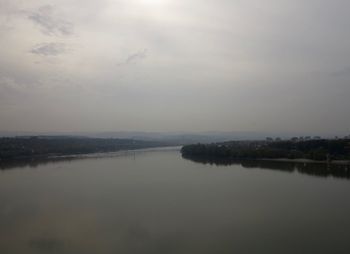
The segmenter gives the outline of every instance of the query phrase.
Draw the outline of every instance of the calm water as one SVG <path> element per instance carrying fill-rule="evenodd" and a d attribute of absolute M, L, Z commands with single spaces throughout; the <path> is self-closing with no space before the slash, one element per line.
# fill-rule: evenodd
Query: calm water
<path fill-rule="evenodd" d="M 204 253 L 308 253 L 350 253 L 350 181 L 346 178 L 329 176 L 323 177 L 301 173 L 281 164 L 265 165 L 228 165 L 224 166 L 205 164 L 183 159 L 178 151 L 167 150 L 123 153 L 119 156 L 62 161 L 28 166 L 20 165 L 2 166 L 0 173 L 0 254 L 19 253 L 66 253 L 70 254 L 103 253 L 150 253 L 154 254 L 181 253 L 187 254 Z"/>

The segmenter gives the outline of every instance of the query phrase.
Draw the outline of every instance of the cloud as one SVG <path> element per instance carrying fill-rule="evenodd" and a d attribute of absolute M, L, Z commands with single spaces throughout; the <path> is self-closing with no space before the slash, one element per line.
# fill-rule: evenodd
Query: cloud
<path fill-rule="evenodd" d="M 350 67 L 346 67 L 348 68 L 343 68 L 343 69 L 332 72 L 331 75 L 333 77 L 339 77 L 350 76 Z"/>
<path fill-rule="evenodd" d="M 28 86 L 26 84 L 20 83 L 16 80 L 12 78 L 8 77 L 2 73 L 1 72 L 0 83 L 0 107 L 2 107 L 10 105 L 15 105 L 18 99 L 24 98 L 23 97 L 24 93 L 26 90 Z"/>
<path fill-rule="evenodd" d="M 348 31 L 350 20 L 347 12 L 350 1 L 343 0 L 327 1 L 288 1 L 268 0 L 262 4 L 259 0 L 245 1 L 211 1 L 207 0 L 169 1 L 155 1 L 151 4 L 139 4 L 140 0 L 64 0 L 46 1 L 0 0 L 0 102 L 18 106 L 11 112 L 0 106 L 0 128 L 15 130 L 20 124 L 25 128 L 48 128 L 64 130 L 78 129 L 105 130 L 135 129 L 140 130 L 230 130 L 271 131 L 283 128 L 295 131 L 330 131 L 350 128 L 350 118 L 344 118 L 350 102 L 346 96 L 349 89 L 349 77 L 350 37 Z M 45 120 L 33 110 L 24 119 L 23 112 L 41 103 L 47 103 L 53 106 L 44 108 L 49 116 L 55 106 L 48 98 L 57 100 L 55 111 L 63 117 L 53 121 Z M 71 107 L 77 102 L 74 96 L 80 96 L 83 107 Z M 59 104 L 70 95 L 70 102 Z M 95 117 L 86 117 L 91 111 Z M 333 121 L 323 121 L 331 116 Z"/>
<path fill-rule="evenodd" d="M 0 77 L 0 89 L 4 89 L 0 91 L 8 90 L 17 91 L 22 89 L 23 87 L 23 85 L 21 85 L 13 79 L 5 76 L 1 75 L 3 77 Z"/>
<path fill-rule="evenodd" d="M 41 27 L 41 31 L 45 34 L 50 36 L 55 35 L 60 35 L 67 36 L 73 34 L 73 24 L 67 21 L 60 18 L 59 18 L 54 9 L 53 6 L 49 5 L 44 5 L 46 6 L 41 6 L 38 10 L 33 13 L 31 13 L 28 17 L 30 20 Z"/>
<path fill-rule="evenodd" d="M 147 49 L 144 49 L 129 55 L 123 62 L 118 64 L 119 66 L 121 65 L 125 65 L 134 63 L 138 61 L 146 58 L 147 56 Z"/>
<path fill-rule="evenodd" d="M 30 52 L 37 55 L 46 56 L 57 56 L 66 52 L 66 45 L 63 43 L 41 43 L 43 44 L 38 44 L 33 47 Z"/>

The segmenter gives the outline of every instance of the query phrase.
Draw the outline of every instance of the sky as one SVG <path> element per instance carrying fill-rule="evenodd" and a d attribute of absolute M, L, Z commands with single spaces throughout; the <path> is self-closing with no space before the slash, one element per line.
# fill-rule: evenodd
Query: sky
<path fill-rule="evenodd" d="M 252 131 L 269 132 L 350 133 L 350 32 L 350 0 L 340 0 L 146 0 L 0 0 L 0 131 L 72 132 L 85 131 Z"/>

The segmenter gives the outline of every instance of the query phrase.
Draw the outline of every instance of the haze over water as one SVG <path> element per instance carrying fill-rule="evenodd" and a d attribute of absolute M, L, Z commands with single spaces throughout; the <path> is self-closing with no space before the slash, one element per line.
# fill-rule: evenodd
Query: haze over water
<path fill-rule="evenodd" d="M 0 171 L 0 252 L 8 254 L 30 253 L 99 253 L 103 254 L 116 253 L 308 253 L 349 253 L 348 237 L 350 233 L 350 203 L 347 198 L 350 193 L 350 180 L 330 177 L 320 177 L 278 170 L 263 170 L 259 168 L 245 168 L 239 165 L 219 166 L 197 163 L 183 158 L 178 150 L 157 150 L 122 153 L 118 156 L 61 161 L 53 163 L 39 164 L 34 167 L 14 167 Z"/>

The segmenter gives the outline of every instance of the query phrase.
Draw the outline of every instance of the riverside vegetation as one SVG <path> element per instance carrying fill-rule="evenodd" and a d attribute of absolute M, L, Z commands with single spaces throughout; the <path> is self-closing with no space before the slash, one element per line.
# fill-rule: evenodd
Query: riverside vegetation
<path fill-rule="evenodd" d="M 318 161 L 330 161 L 335 160 L 350 161 L 350 139 L 345 138 L 343 139 L 334 139 L 330 140 L 326 139 L 308 140 L 288 140 L 284 141 L 280 140 L 276 141 L 233 141 L 220 143 L 204 144 L 196 144 L 184 146 L 181 150 L 182 155 L 186 157 L 202 157 L 207 158 L 214 157 L 236 159 L 306 159 Z"/>
<path fill-rule="evenodd" d="M 61 156 L 85 154 L 108 152 L 113 152 L 123 150 L 128 150 L 166 146 L 167 144 L 163 142 L 144 141 L 129 139 L 113 139 L 91 138 L 81 137 L 37 136 L 32 137 L 0 138 L 0 161 L 37 158 L 38 157 L 44 157 Z"/>

